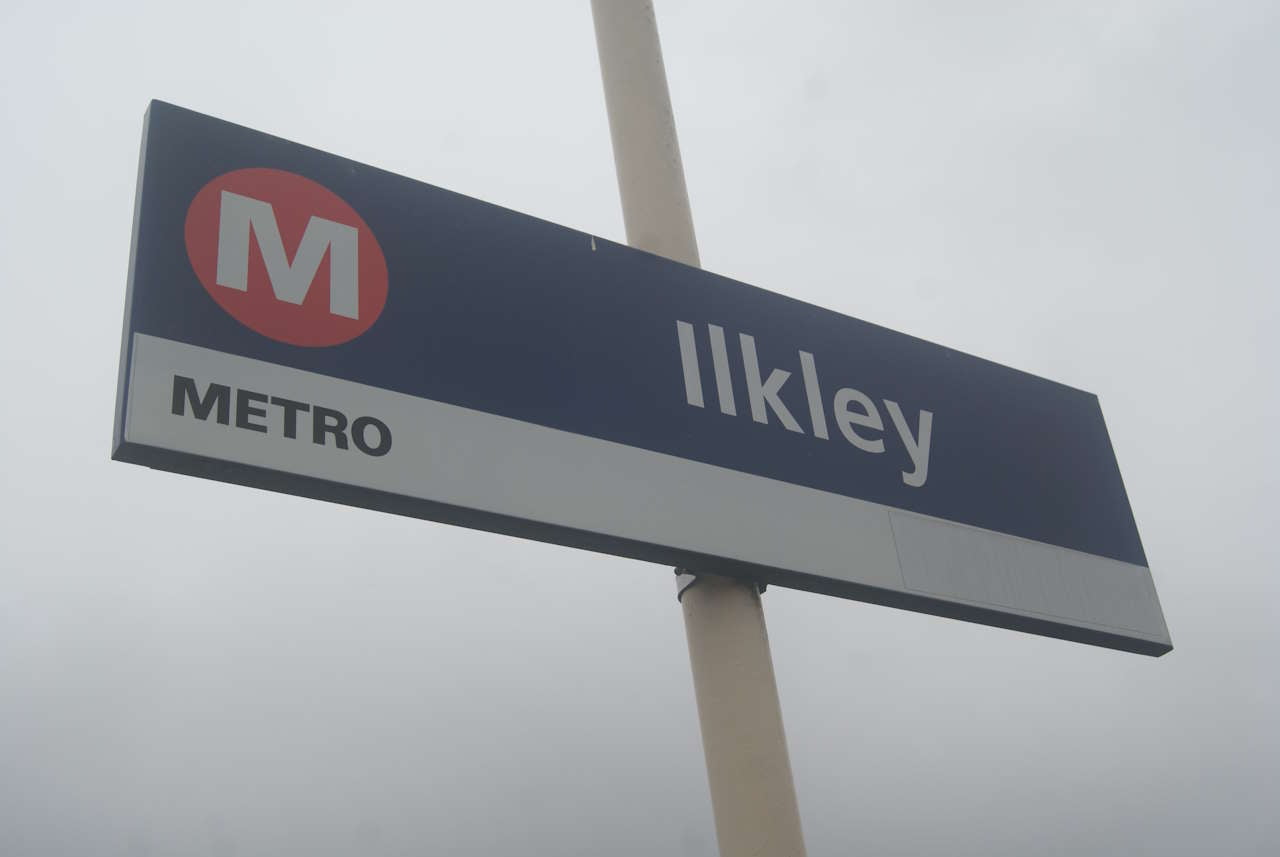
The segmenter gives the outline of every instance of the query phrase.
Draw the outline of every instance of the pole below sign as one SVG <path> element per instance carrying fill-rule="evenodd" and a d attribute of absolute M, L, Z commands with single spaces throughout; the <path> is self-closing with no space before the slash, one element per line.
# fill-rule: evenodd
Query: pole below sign
<path fill-rule="evenodd" d="M 719 848 L 722 857 L 748 857 L 752 855 L 804 855 L 805 850 L 769 644 L 758 589 L 753 582 L 703 574 L 694 585 L 684 585 L 681 597 Z M 647 0 L 593 0 L 592 7 L 626 233 L 630 245 L 697 267 L 699 258 L 653 7 Z"/>

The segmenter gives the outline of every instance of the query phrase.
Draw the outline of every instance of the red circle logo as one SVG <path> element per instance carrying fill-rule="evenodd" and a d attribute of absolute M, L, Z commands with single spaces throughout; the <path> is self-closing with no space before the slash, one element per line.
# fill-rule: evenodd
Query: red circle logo
<path fill-rule="evenodd" d="M 185 222 L 185 241 L 189 259 L 200 282 L 214 300 L 234 318 L 261 335 L 293 345 L 319 347 L 348 342 L 366 331 L 380 317 L 388 294 L 388 274 L 384 254 L 368 225 L 346 202 L 322 185 L 291 172 L 253 167 L 224 174 L 205 185 L 192 200 Z"/>

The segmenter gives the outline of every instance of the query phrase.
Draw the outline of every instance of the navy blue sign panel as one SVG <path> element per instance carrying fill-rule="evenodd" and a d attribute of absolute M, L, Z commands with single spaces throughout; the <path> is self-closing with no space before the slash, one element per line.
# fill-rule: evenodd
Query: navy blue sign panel
<path fill-rule="evenodd" d="M 1159 655 L 1172 647 L 1096 396 L 615 243 L 156 101 L 147 113 L 138 190 L 113 457 L 166 469 L 1139 652 Z"/>

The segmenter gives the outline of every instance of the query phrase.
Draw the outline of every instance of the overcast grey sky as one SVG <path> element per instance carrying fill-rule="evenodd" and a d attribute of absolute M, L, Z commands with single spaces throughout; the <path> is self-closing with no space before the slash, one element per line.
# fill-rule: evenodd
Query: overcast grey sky
<path fill-rule="evenodd" d="M 667 568 L 146 470 L 108 460 L 138 145 L 146 102 L 156 97 L 615 240 L 624 240 L 588 3 L 10 3 L 0 8 L 0 163 L 4 164 L 0 449 L 0 855 L 715 854 L 715 844 L 682 623 Z M 704 267 L 714 271 L 1099 393 L 1176 648 L 1159 660 L 775 588 L 764 598 L 810 855 L 1263 854 L 1280 844 L 1277 528 L 1277 224 L 1280 220 L 1280 4 L 1273 2 L 696 3 L 659 0 L 658 17 Z"/>

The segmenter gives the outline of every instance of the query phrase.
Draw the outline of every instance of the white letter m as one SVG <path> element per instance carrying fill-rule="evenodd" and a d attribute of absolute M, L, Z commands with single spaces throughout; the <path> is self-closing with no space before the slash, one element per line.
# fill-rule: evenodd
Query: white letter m
<path fill-rule="evenodd" d="M 291 264 L 287 259 L 272 204 L 223 190 L 221 200 L 216 281 L 219 285 L 247 292 L 250 227 L 256 237 L 275 299 L 301 306 L 306 297 L 327 249 L 330 260 L 330 314 L 358 319 L 358 229 L 315 216 L 310 218 Z"/>

